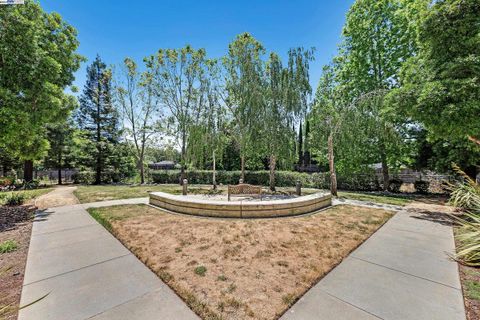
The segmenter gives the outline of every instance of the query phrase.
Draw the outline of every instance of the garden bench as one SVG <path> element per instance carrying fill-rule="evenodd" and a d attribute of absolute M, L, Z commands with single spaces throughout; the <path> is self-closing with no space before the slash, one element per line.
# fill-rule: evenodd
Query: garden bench
<path fill-rule="evenodd" d="M 262 195 L 262 187 L 260 186 L 256 186 L 248 184 L 246 184 L 240 183 L 242 184 L 234 185 L 228 185 L 228 201 L 230 201 L 231 196 L 255 196 L 259 195 L 261 199 Z"/>

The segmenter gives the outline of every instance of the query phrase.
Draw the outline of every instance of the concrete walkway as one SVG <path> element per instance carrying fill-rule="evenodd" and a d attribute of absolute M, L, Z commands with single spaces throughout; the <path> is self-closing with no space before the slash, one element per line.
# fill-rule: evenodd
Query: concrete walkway
<path fill-rule="evenodd" d="M 289 310 L 282 316 L 282 320 L 318 320 L 322 319 L 349 320 L 372 320 L 376 319 L 395 320 L 417 320 L 421 319 L 438 320 L 465 320 L 465 313 L 457 263 L 447 257 L 455 251 L 452 228 L 435 213 L 415 212 L 403 210 L 398 213 L 340 264 L 311 289 Z"/>
<path fill-rule="evenodd" d="M 19 320 L 28 320 L 121 319 L 129 320 L 136 319 L 199 319 L 176 294 L 116 239 L 92 218 L 85 209 L 91 207 L 144 203 L 148 202 L 146 198 L 109 201 L 90 204 L 80 204 L 49 209 L 39 212 L 34 221 L 20 305 L 25 305 L 49 293 L 46 298 L 27 308 L 20 310 Z"/>

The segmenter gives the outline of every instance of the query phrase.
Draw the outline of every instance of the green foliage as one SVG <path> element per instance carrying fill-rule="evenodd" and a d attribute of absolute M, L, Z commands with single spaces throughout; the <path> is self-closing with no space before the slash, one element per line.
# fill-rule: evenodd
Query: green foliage
<path fill-rule="evenodd" d="M 422 17 L 418 30 L 418 54 L 407 61 L 402 68 L 401 87 L 393 92 L 390 98 L 399 110 L 404 110 L 411 118 L 424 124 L 434 139 L 442 138 L 447 141 L 466 140 L 467 136 L 480 137 L 480 123 L 477 118 L 480 113 L 480 39 L 478 35 L 478 26 L 480 22 L 480 3 L 476 0 L 443 0 L 434 2 Z"/>
<path fill-rule="evenodd" d="M 119 159 L 115 155 L 121 133 L 119 127 L 119 114 L 113 105 L 112 88 L 112 76 L 111 71 L 97 54 L 96 58 L 87 69 L 87 81 L 80 99 L 80 107 L 76 116 L 84 138 L 83 152 L 85 156 L 84 160 L 82 164 L 95 172 L 95 179 L 94 183 L 98 184 L 107 181 L 101 181 L 105 171 L 109 170 L 114 171 L 117 167 L 113 163 Z"/>
<path fill-rule="evenodd" d="M 76 172 L 72 177 L 73 180 L 75 184 L 93 184 L 95 180 L 95 173 L 92 171 L 78 171 L 80 172 Z"/>
<path fill-rule="evenodd" d="M 300 181 L 303 187 L 310 188 L 329 189 L 329 175 L 324 173 L 315 173 L 311 174 L 287 171 L 275 171 L 275 177 L 276 185 L 280 187 L 291 187 L 295 186 L 297 181 Z M 350 174 L 345 176 L 339 175 L 338 182 L 339 189 L 348 190 L 375 191 L 379 190 L 380 186 L 378 180 L 374 174 Z M 211 184 L 212 172 L 208 170 L 189 170 L 185 173 L 189 184 Z M 266 186 L 269 185 L 270 171 L 246 171 L 244 183 Z M 154 171 L 152 174 L 152 179 L 155 183 L 170 184 L 179 183 L 180 175 L 180 171 Z M 225 185 L 229 184 L 233 185 L 238 184 L 241 175 L 241 171 L 227 171 L 219 170 L 217 173 L 217 182 Z"/>
<path fill-rule="evenodd" d="M 147 72 L 139 73 L 136 62 L 129 58 L 125 58 L 121 73 L 116 77 L 115 92 L 117 108 L 123 116 L 125 133 L 133 142 L 133 148 L 140 177 L 140 183 L 144 184 L 145 180 L 144 168 L 145 150 L 152 141 L 152 137 L 160 127 L 160 102 L 155 94 L 155 90 L 152 73 Z"/>
<path fill-rule="evenodd" d="M 207 271 L 207 268 L 204 266 L 197 266 L 194 270 L 195 274 L 196 274 L 203 277 Z"/>
<path fill-rule="evenodd" d="M 26 195 L 22 192 L 10 192 L 12 193 L 8 193 L 3 199 L 4 204 L 7 205 L 11 206 L 22 205 L 25 201 L 27 199 Z"/>
<path fill-rule="evenodd" d="M 458 218 L 456 219 L 460 226 L 456 234 L 456 238 L 460 244 L 457 249 L 456 257 L 465 264 L 471 266 L 480 266 L 480 210 L 475 213 L 465 213 L 464 218 Z"/>
<path fill-rule="evenodd" d="M 92 217 L 106 229 L 110 232 L 114 231 L 113 230 L 112 226 L 108 218 L 106 218 L 102 211 L 97 208 L 89 208 L 88 211 Z"/>
<path fill-rule="evenodd" d="M 16 241 L 12 240 L 7 240 L 1 243 L 0 244 L 0 254 L 8 253 L 11 252 L 15 251 L 18 247 L 18 243 Z"/>
<path fill-rule="evenodd" d="M 464 182 L 458 183 L 452 187 L 453 189 L 451 194 L 450 203 L 456 206 L 467 210 L 463 217 L 451 216 L 456 220 L 460 227 L 456 231 L 455 236 L 460 244 L 457 249 L 456 257 L 464 264 L 472 266 L 480 266 L 480 186 L 457 167 L 454 166 L 455 170 L 464 178 Z"/>
<path fill-rule="evenodd" d="M 45 123 L 53 123 L 66 118 L 71 111 L 72 102 L 74 98 L 64 93 L 64 89 L 71 84 L 74 79 L 74 72 L 78 69 L 83 58 L 75 52 L 78 46 L 76 30 L 64 21 L 58 13 L 48 13 L 42 10 L 37 1 L 27 0 L 24 5 L 3 6 L 0 12 L 0 19 L 2 26 L 0 33 L 0 48 L 2 64 L 0 70 L 0 99 L 2 103 L 0 110 L 0 146 L 4 147 L 10 154 L 27 160 L 38 159 L 42 157 L 49 146 L 46 137 Z"/>

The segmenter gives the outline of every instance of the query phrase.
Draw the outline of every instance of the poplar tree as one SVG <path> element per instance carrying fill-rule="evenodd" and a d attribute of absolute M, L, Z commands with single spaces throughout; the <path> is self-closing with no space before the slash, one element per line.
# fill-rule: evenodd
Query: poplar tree
<path fill-rule="evenodd" d="M 259 128 L 258 119 L 258 114 L 262 107 L 264 90 L 264 64 L 261 57 L 266 53 L 263 45 L 248 33 L 242 33 L 236 37 L 234 41 L 229 44 L 228 54 L 223 58 L 223 64 L 226 71 L 226 95 L 223 96 L 223 101 L 228 110 L 233 123 L 233 131 L 231 135 L 235 140 L 240 150 L 241 168 L 241 179 L 245 181 L 245 162 L 248 149 L 253 146 L 255 139 L 252 138 L 255 131 Z"/>
<path fill-rule="evenodd" d="M 180 141 L 181 155 L 181 185 L 185 178 L 186 160 L 190 129 L 198 120 L 205 106 L 205 78 L 205 70 L 206 52 L 203 48 L 197 50 L 188 45 L 180 49 L 160 49 L 157 54 L 146 58 L 145 60 L 148 71 L 152 76 L 155 93 L 162 104 L 166 106 L 169 111 L 170 116 L 168 117 L 167 122 L 172 134 Z"/>

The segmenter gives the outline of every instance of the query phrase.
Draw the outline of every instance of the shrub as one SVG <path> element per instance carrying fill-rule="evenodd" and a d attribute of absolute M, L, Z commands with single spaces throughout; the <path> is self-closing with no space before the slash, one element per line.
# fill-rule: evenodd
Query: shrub
<path fill-rule="evenodd" d="M 430 184 L 428 181 L 418 180 L 417 179 L 414 183 L 414 187 L 416 191 L 417 192 L 421 194 L 426 194 L 429 192 L 429 188 Z"/>
<path fill-rule="evenodd" d="M 403 181 L 397 178 L 393 178 L 395 179 L 391 179 L 389 182 L 388 190 L 391 192 L 396 193 L 400 193 L 400 189 L 403 183 Z"/>
<path fill-rule="evenodd" d="M 328 173 L 304 173 L 288 171 L 276 171 L 275 176 L 276 186 L 281 187 L 294 187 L 298 179 L 301 183 L 302 187 L 309 188 L 329 189 L 330 178 Z M 380 190 L 380 185 L 376 176 L 373 174 L 354 174 L 337 176 L 338 188 L 344 190 L 375 191 Z M 151 176 L 154 183 L 167 184 L 177 184 L 180 180 L 180 171 L 175 170 L 165 171 L 151 171 Z M 186 174 L 189 184 L 212 184 L 212 170 L 188 170 Z M 267 186 L 269 183 L 269 171 L 264 170 L 262 171 L 245 171 L 245 183 Z M 216 172 L 216 179 L 217 183 L 226 185 L 231 184 L 238 184 L 241 175 L 241 171 L 223 171 L 221 170 Z"/>
<path fill-rule="evenodd" d="M 92 171 L 80 171 L 73 174 L 72 178 L 76 184 L 92 184 L 95 180 L 95 173 Z"/>
<path fill-rule="evenodd" d="M 450 203 L 467 211 L 463 217 L 451 216 L 459 223 L 460 227 L 457 231 L 455 236 L 459 244 L 457 249 L 456 258 L 466 265 L 478 267 L 480 264 L 480 185 L 478 184 L 457 167 L 453 168 L 464 178 L 464 182 L 451 186 L 452 190 L 450 199 Z"/>
<path fill-rule="evenodd" d="M 13 181 L 11 178 L 5 177 L 0 177 L 0 187 L 7 187 L 11 185 L 12 185 Z"/>
<path fill-rule="evenodd" d="M 12 240 L 7 240 L 1 243 L 0 244 L 0 254 L 7 253 L 14 251 L 18 248 L 18 245 L 16 241 Z"/>
<path fill-rule="evenodd" d="M 5 197 L 4 198 L 3 202 L 4 200 L 5 205 L 13 206 L 17 205 L 21 205 L 25 202 L 26 198 L 25 194 L 21 192 L 11 192 Z"/>

